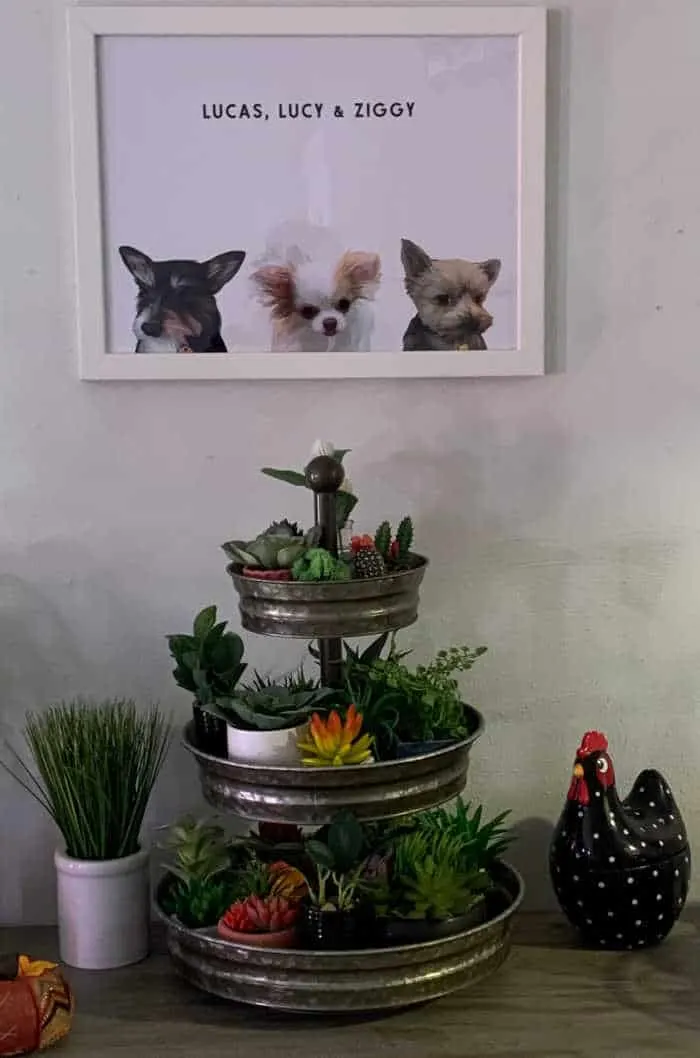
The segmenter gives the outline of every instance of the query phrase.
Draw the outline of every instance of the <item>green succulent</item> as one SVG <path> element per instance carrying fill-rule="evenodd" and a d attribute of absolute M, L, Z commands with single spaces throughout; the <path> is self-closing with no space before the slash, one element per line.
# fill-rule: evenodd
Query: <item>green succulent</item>
<path fill-rule="evenodd" d="M 397 565 L 403 565 L 408 561 L 413 543 L 414 532 L 412 520 L 409 516 L 405 516 L 399 524 L 396 535 L 396 540 L 397 552 L 395 560 Z"/>
<path fill-rule="evenodd" d="M 166 839 L 159 847 L 174 853 L 174 861 L 167 867 L 170 873 L 185 883 L 210 881 L 231 868 L 231 855 L 223 829 L 216 824 L 196 820 L 191 816 L 187 816 L 169 829 Z"/>
<path fill-rule="evenodd" d="M 229 723 L 244 730 L 256 730 L 260 731 L 283 730 L 299 726 L 307 721 L 315 710 L 332 698 L 337 697 L 337 691 L 321 687 L 309 690 L 290 691 L 286 686 L 273 684 L 261 689 L 249 689 L 241 688 L 234 697 L 219 700 L 214 711 Z"/>
<path fill-rule="evenodd" d="M 293 580 L 310 582 L 327 581 L 345 581 L 351 579 L 351 571 L 349 565 L 341 559 L 336 558 L 329 552 L 323 548 L 313 547 L 301 555 L 294 563 L 292 569 Z"/>
<path fill-rule="evenodd" d="M 279 521 L 274 521 L 265 531 L 263 535 L 268 536 L 278 536 L 291 538 L 304 536 L 304 532 L 299 526 L 297 522 L 291 522 L 286 518 Z"/>
<path fill-rule="evenodd" d="M 202 928 L 215 925 L 236 898 L 237 888 L 231 880 L 222 878 L 205 880 L 195 879 L 186 884 L 178 880 L 166 888 L 161 901 L 162 910 L 167 914 L 176 916 L 187 928 Z"/>
<path fill-rule="evenodd" d="M 459 861 L 465 869 L 486 868 L 510 846 L 513 839 L 509 829 L 503 825 L 511 811 L 504 811 L 488 822 L 483 822 L 483 806 L 479 805 L 472 811 L 471 804 L 459 796 L 456 801 L 454 811 L 449 811 L 441 807 L 422 813 L 414 818 L 419 832 L 431 840 L 442 838 L 449 839 L 459 848 Z"/>
<path fill-rule="evenodd" d="M 272 524 L 269 529 L 258 535 L 253 541 L 229 541 L 221 546 L 229 558 L 245 567 L 270 570 L 291 569 L 297 560 L 318 542 L 320 531 L 316 526 L 305 534 L 292 535 L 289 530 L 298 529 L 295 525 L 286 522 Z"/>
<path fill-rule="evenodd" d="M 246 667 L 242 660 L 244 652 L 243 642 L 237 634 L 226 630 L 228 622 L 217 622 L 217 606 L 208 606 L 194 618 L 192 635 L 169 635 L 167 639 L 171 655 L 176 663 L 173 675 L 178 685 L 195 695 L 198 702 L 203 705 L 211 704 L 220 696 L 231 696 Z"/>
<path fill-rule="evenodd" d="M 379 526 L 375 534 L 374 542 L 376 549 L 386 562 L 390 559 L 391 542 L 392 540 L 390 523 L 384 520 Z"/>

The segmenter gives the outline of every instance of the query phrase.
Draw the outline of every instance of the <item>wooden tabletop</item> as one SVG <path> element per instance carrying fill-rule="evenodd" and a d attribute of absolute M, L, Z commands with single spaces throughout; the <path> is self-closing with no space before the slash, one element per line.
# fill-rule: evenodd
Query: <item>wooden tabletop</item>
<path fill-rule="evenodd" d="M 516 926 L 516 942 L 508 962 L 495 976 L 475 987 L 427 1005 L 396 1014 L 357 1019 L 286 1016 L 244 1008 L 206 996 L 176 978 L 165 955 L 158 951 L 142 964 L 128 969 L 96 973 L 67 971 L 77 999 L 76 1021 L 70 1039 L 50 1053 L 69 1058 L 272 1058 L 512 1058 L 663 1058 L 700 1055 L 700 910 L 688 910 L 664 944 L 654 951 L 622 953 L 586 951 L 578 948 L 566 923 L 557 916 L 521 915 Z M 0 951 L 24 951 L 36 958 L 56 958 L 56 937 L 54 929 L 0 929 Z"/>

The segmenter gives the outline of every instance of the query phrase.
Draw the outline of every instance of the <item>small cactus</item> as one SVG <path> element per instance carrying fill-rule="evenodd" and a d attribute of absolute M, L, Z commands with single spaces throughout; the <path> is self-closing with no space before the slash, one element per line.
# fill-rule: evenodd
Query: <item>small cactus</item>
<path fill-rule="evenodd" d="M 412 519 L 406 515 L 401 521 L 398 527 L 396 535 L 396 561 L 402 563 L 406 561 L 410 553 L 414 534 Z"/>
<path fill-rule="evenodd" d="M 378 528 L 375 535 L 374 541 L 376 549 L 385 561 L 389 560 L 392 538 L 391 527 L 389 521 L 383 521 Z"/>

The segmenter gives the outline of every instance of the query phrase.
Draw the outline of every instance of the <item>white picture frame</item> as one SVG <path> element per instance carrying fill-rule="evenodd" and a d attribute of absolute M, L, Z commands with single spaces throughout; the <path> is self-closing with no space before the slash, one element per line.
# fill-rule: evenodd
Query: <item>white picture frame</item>
<path fill-rule="evenodd" d="M 86 380 L 194 380 L 496 377 L 539 376 L 545 372 L 545 287 L 546 9 L 538 7 L 395 6 L 282 7 L 260 6 L 76 6 L 67 11 L 75 265 L 77 281 L 76 307 L 79 378 Z M 513 341 L 506 348 L 404 351 L 399 347 L 354 352 L 256 351 L 200 352 L 193 355 L 153 352 L 145 354 L 110 348 L 106 256 L 104 143 L 100 83 L 100 57 L 104 39 L 117 38 L 343 38 L 517 38 L 516 190 L 517 196 L 514 266 L 515 277 Z M 478 143 L 465 150 L 464 172 L 478 161 Z M 413 308 L 406 299 L 407 319 Z M 438 248 L 427 247 L 438 258 Z"/>

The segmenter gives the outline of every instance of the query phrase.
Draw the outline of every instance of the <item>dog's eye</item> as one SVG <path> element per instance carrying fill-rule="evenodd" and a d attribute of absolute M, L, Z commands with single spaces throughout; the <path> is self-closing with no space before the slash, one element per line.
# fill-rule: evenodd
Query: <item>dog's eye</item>
<path fill-rule="evenodd" d="M 311 320 L 315 318 L 320 311 L 318 307 L 311 305 L 304 305 L 300 310 L 300 314 L 304 319 Z"/>
<path fill-rule="evenodd" d="M 435 296 L 435 300 L 436 304 L 443 306 L 447 306 L 450 302 L 450 298 L 448 294 L 444 293 Z"/>
<path fill-rule="evenodd" d="M 349 309 L 351 304 L 349 299 L 345 298 L 340 298 L 336 304 L 336 308 L 339 312 L 346 313 Z"/>
<path fill-rule="evenodd" d="M 479 306 L 483 305 L 483 304 L 485 300 L 485 295 L 477 295 L 473 297 L 473 299 L 474 303 Z"/>

